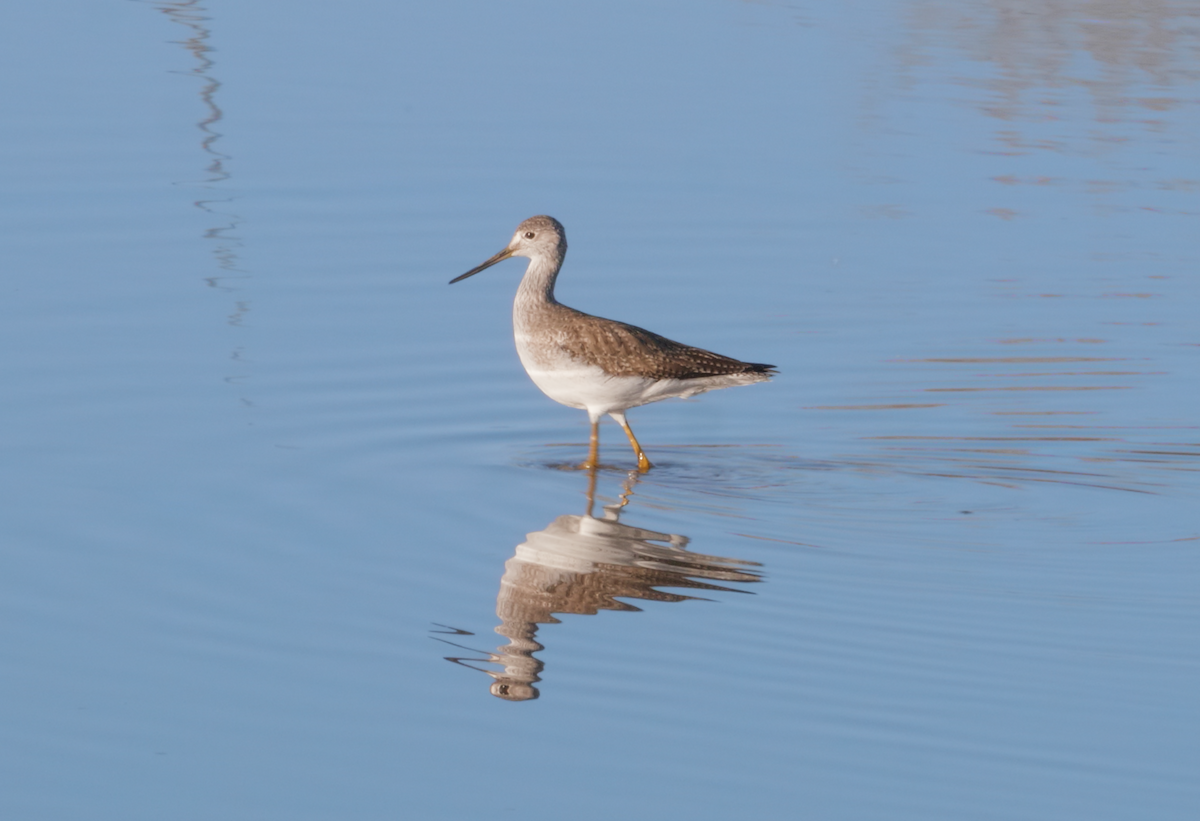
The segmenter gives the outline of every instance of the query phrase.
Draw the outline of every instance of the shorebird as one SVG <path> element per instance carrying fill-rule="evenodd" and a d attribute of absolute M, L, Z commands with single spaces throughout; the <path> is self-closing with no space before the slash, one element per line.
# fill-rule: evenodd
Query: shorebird
<path fill-rule="evenodd" d="M 606 413 L 623 428 L 636 455 L 641 473 L 652 467 L 626 419 L 626 409 L 674 397 L 686 398 L 711 390 L 766 381 L 776 372 L 773 365 L 748 363 L 680 343 L 632 325 L 584 313 L 557 302 L 553 290 L 567 251 L 564 227 L 554 218 L 542 215 L 523 220 L 505 248 L 475 268 L 449 281 L 452 285 L 511 257 L 520 256 L 530 260 L 514 301 L 513 318 L 516 347 L 523 366 L 534 383 L 553 401 L 587 411 L 591 425 L 589 454 L 581 469 L 598 467 L 599 421 Z"/>

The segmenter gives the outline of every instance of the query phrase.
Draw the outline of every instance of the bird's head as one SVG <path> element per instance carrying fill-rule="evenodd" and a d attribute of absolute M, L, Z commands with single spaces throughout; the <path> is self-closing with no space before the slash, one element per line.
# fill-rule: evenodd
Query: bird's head
<path fill-rule="evenodd" d="M 509 244 L 504 249 L 473 269 L 451 280 L 452 284 L 474 275 L 510 257 L 519 256 L 529 258 L 556 258 L 560 261 L 565 255 L 567 245 L 563 226 L 554 217 L 539 215 L 524 220 L 517 228 Z"/>

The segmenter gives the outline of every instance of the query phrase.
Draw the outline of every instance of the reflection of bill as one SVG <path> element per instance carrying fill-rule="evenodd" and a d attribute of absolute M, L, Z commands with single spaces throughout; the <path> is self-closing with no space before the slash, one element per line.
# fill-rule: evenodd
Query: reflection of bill
<path fill-rule="evenodd" d="M 533 655 L 545 647 L 535 639 L 539 625 L 559 623 L 554 614 L 594 615 L 603 610 L 637 611 L 641 609 L 618 598 L 676 602 L 697 597 L 660 590 L 665 587 L 712 591 L 734 590 L 705 580 L 746 583 L 760 581 L 756 563 L 686 551 L 688 537 L 651 531 L 619 523 L 618 516 L 626 502 L 636 474 L 632 474 L 619 503 L 605 507 L 602 519 L 591 516 L 591 495 L 588 515 L 561 515 L 543 530 L 530 534 L 506 563 L 496 607 L 501 623 L 495 630 L 510 641 L 483 659 L 449 658 L 456 663 L 479 662 L 501 665 L 502 671 L 485 670 L 493 679 L 491 694 L 511 701 L 533 700 L 540 695 L 535 685 L 545 664 Z"/>

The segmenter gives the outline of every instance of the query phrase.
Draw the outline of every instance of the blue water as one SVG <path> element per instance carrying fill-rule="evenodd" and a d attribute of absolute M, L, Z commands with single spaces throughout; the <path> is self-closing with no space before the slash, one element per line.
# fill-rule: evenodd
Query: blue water
<path fill-rule="evenodd" d="M 1199 812 L 1200 453 L 1197 205 L 1200 66 L 1195 11 L 1178 4 L 881 1 L 825 7 L 731 2 L 632 4 L 90 2 L 17 5 L 0 12 L 3 277 L 3 546 L 0 551 L 0 817 L 19 819 L 525 818 L 1194 819 Z M 621 431 L 609 423 L 590 501 L 584 413 L 550 402 L 526 379 L 511 343 L 510 304 L 522 266 L 513 260 L 450 288 L 446 282 L 502 248 L 519 220 L 540 212 L 562 220 L 571 244 L 558 294 L 569 305 L 780 370 L 773 382 L 634 410 L 629 417 L 656 468 L 639 477 Z"/>

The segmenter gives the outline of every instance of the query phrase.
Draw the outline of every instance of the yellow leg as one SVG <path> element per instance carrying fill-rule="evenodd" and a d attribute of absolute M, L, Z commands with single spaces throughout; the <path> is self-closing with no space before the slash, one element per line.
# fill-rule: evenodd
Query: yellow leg
<path fill-rule="evenodd" d="M 648 459 L 623 414 L 611 413 L 612 418 L 618 422 L 624 430 L 637 457 L 638 463 L 638 471 L 643 473 L 648 471 L 653 465 Z"/>
<path fill-rule="evenodd" d="M 588 470 L 595 470 L 599 464 L 598 456 L 599 440 L 599 419 L 597 418 L 591 422 L 591 429 L 589 453 L 586 461 L 579 466 L 579 469 Z"/>

